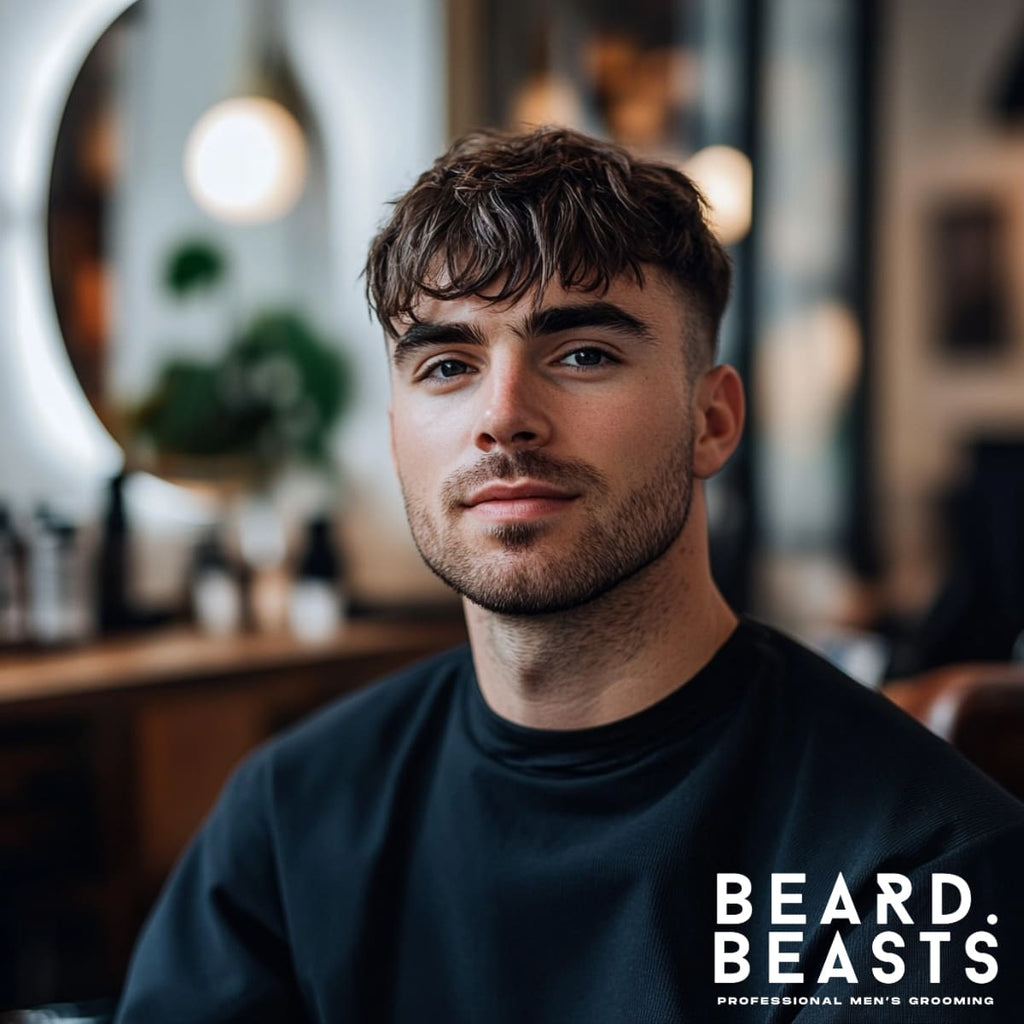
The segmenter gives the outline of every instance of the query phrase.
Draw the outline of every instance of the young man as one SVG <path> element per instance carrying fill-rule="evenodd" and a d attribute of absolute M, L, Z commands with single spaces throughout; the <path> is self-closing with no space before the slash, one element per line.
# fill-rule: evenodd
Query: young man
<path fill-rule="evenodd" d="M 339 703 L 260 751 L 240 769 L 170 882 L 138 946 L 118 1020 L 558 1023 L 948 1021 L 956 999 L 966 1021 L 1012 1021 L 1019 1012 L 1024 809 L 890 705 L 773 631 L 734 616 L 709 573 L 703 484 L 735 450 L 743 419 L 742 388 L 732 368 L 715 365 L 715 337 L 729 287 L 729 261 L 707 227 L 701 199 L 685 176 L 572 132 L 547 129 L 528 135 L 477 134 L 458 143 L 402 198 L 369 252 L 368 288 L 387 337 L 393 389 L 391 440 L 414 538 L 427 564 L 463 596 L 472 643 Z"/>

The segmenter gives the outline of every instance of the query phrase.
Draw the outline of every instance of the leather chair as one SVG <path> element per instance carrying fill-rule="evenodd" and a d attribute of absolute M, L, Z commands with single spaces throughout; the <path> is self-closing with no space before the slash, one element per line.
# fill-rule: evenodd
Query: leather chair
<path fill-rule="evenodd" d="M 882 692 L 932 731 L 949 742 L 966 757 L 1019 799 L 1024 800 L 1024 664 L 975 663 L 948 666 L 888 684 Z"/>

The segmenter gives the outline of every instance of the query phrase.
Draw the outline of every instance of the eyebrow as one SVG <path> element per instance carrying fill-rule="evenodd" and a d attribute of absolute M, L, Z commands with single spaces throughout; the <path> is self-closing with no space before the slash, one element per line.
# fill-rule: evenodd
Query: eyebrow
<path fill-rule="evenodd" d="M 521 337 L 541 337 L 584 328 L 599 328 L 649 341 L 653 340 L 655 334 L 646 322 L 610 302 L 592 302 L 547 308 L 530 313 L 514 331 Z M 424 348 L 454 343 L 478 345 L 485 345 L 484 335 L 475 326 L 461 321 L 424 322 L 412 324 L 407 331 L 397 339 L 392 354 L 393 363 L 399 367 L 414 352 Z"/>
<path fill-rule="evenodd" d="M 413 324 L 403 335 L 397 338 L 392 355 L 392 360 L 396 366 L 400 366 L 417 350 L 430 347 L 454 343 L 484 345 L 484 340 L 479 330 L 467 323 L 456 321 L 443 321 L 441 322 L 421 322 Z"/>
<path fill-rule="evenodd" d="M 544 336 L 582 328 L 601 328 L 651 341 L 655 336 L 647 323 L 612 303 L 604 302 L 593 302 L 584 304 L 575 304 L 536 311 L 529 316 L 521 333 L 526 336 Z"/>

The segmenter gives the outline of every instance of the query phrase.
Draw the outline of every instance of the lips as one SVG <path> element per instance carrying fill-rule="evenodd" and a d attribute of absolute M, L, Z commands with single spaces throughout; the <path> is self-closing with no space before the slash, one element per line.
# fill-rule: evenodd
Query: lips
<path fill-rule="evenodd" d="M 492 483 L 473 492 L 464 504 L 467 513 L 486 522 L 523 522 L 543 519 L 563 512 L 579 495 L 556 486 L 536 481 L 526 480 L 514 484 Z"/>
<path fill-rule="evenodd" d="M 514 484 L 506 484 L 496 483 L 488 485 L 474 492 L 465 503 L 468 508 L 487 503 L 513 502 L 539 500 L 570 501 L 578 495 L 552 485 L 527 480 Z"/>

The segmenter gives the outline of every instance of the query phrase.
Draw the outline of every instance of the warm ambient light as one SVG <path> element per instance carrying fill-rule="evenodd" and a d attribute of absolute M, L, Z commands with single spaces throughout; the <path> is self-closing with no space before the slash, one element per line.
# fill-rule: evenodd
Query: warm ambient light
<path fill-rule="evenodd" d="M 191 194 L 201 208 L 216 219 L 241 224 L 255 224 L 275 219 L 285 214 L 297 201 L 303 189 L 306 176 L 306 147 L 302 132 L 294 117 L 277 102 L 260 97 L 239 97 L 219 103 L 205 113 L 190 133 L 185 152 L 185 175 Z"/>
<path fill-rule="evenodd" d="M 711 208 L 713 230 L 723 245 L 731 245 L 741 240 L 750 229 L 752 213 L 752 166 L 748 157 L 733 147 L 715 145 L 701 150 L 688 159 L 683 167 L 684 172 L 692 178 L 704 194 Z"/>

